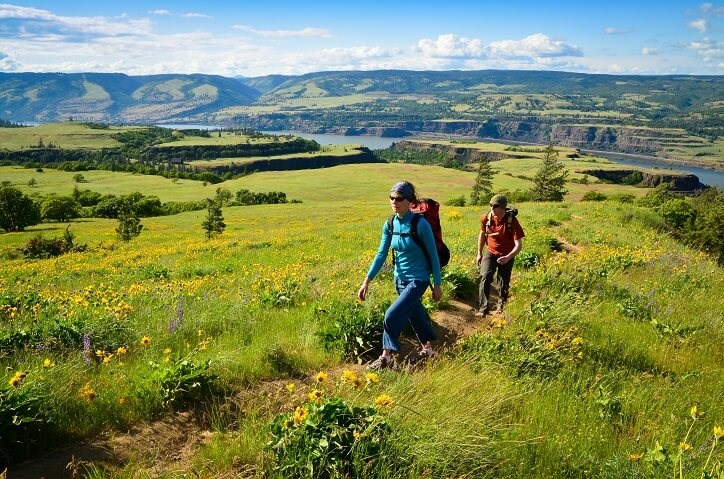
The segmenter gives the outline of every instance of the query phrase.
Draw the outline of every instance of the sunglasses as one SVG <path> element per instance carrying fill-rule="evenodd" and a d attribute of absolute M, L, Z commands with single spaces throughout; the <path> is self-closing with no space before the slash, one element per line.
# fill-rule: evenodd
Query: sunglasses
<path fill-rule="evenodd" d="M 405 200 L 407 198 L 401 197 L 390 196 L 389 199 L 392 201 L 397 202 L 401 202 Z"/>
<path fill-rule="evenodd" d="M 500 208 L 500 205 L 496 204 L 490 204 L 489 206 L 492 208 Z"/>

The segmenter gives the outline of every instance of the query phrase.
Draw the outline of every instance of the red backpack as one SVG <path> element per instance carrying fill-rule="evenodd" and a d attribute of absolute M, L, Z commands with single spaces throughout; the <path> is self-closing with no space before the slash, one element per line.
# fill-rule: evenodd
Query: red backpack
<path fill-rule="evenodd" d="M 430 259 L 421 239 L 418 235 L 417 230 L 420 217 L 424 217 L 430 225 L 435 239 L 435 244 L 439 259 L 441 269 L 448 264 L 450 259 L 450 251 L 443 241 L 439 213 L 440 204 L 433 199 L 423 198 L 410 207 L 411 211 L 416 213 L 412 220 L 410 231 L 410 237 L 422 250 L 431 269 L 431 259 Z M 390 234 L 400 234 L 393 231 L 393 220 L 395 215 L 391 215 L 388 219 L 387 223 Z M 393 265 L 394 263 L 394 250 L 393 252 Z"/>

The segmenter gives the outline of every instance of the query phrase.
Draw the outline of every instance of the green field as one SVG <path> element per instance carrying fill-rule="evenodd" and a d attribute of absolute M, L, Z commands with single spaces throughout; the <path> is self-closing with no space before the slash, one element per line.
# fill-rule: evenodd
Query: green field
<path fill-rule="evenodd" d="M 110 136 L 117 133 L 137 129 L 143 127 L 123 127 L 111 126 L 107 129 L 93 129 L 81 123 L 65 122 L 63 123 L 52 123 L 24 128 L 0 128 L 0 148 L 15 150 L 37 146 L 40 140 L 46 145 L 52 144 L 61 148 L 73 149 L 77 148 L 96 149 L 117 147 L 121 144 Z"/>
<path fill-rule="evenodd" d="M 340 380 L 344 368 L 363 374 L 356 364 L 342 362 L 337 351 L 325 350 L 316 333 L 355 306 L 355 293 L 373 257 L 389 207 L 388 190 L 393 183 L 404 178 L 416 183 L 420 194 L 442 200 L 470 193 L 475 173 L 436 167 L 402 164 L 370 164 L 297 171 L 259 173 L 214 185 L 103 171 L 82 172 L 87 181 L 78 187 L 119 194 L 141 191 L 166 201 L 211 198 L 216 188 L 282 191 L 304 203 L 223 208 L 227 230 L 215 240 L 205 240 L 201 226 L 206 211 L 143 219 L 142 235 L 126 244 L 116 240 L 116 221 L 90 218 L 71 222 L 76 243 L 88 243 L 88 251 L 45 260 L 23 260 L 14 251 L 35 235 L 60 236 L 67 224 L 45 222 L 22 233 L 0 234 L 0 323 L 3 327 L 1 364 L 5 369 L 0 412 L 20 401 L 42 420 L 52 421 L 54 433 L 34 437 L 37 452 L 106 434 L 121 435 L 127 428 L 189 410 L 198 411 L 188 434 L 204 434 L 207 440 L 185 446 L 170 460 L 162 446 L 143 446 L 119 464 L 95 460 L 94 477 L 142 477 L 153 468 L 155 477 L 181 477 L 191 469 L 200 477 L 286 477 L 269 471 L 268 426 L 277 413 L 292 414 L 298 406 L 312 411 L 336 397 L 362 407 L 387 394 L 393 405 L 376 409 L 390 427 L 385 447 L 374 464 L 375 477 L 493 477 L 497 478 L 604 477 L 679 477 L 698 478 L 724 461 L 721 440 L 711 431 L 724 425 L 722 358 L 724 354 L 724 274 L 711 259 L 670 239 L 651 210 L 615 202 L 581 203 L 570 200 L 589 190 L 641 194 L 647 190 L 625 186 L 569 184 L 570 196 L 564 203 L 517 204 L 526 234 L 524 251 L 540 257 L 538 267 L 516 266 L 511 300 L 505 317 L 493 320 L 421 371 L 382 373 L 380 385 L 371 383 L 357 390 Z M 451 294 L 461 278 L 473 279 L 475 246 L 482 208 L 442 206 L 441 219 L 452 258 L 443 286 L 447 296 L 433 318 L 445 326 L 446 308 L 456 307 Z M 74 185 L 71 172 L 0 167 L 0 180 L 9 181 L 27 193 L 70 193 Z M 527 188 L 531 182 L 507 175 L 533 175 L 537 159 L 496 161 L 495 190 Z M 383 272 L 373 285 L 365 312 L 383 306 L 394 298 L 389 272 Z M 307 392 L 320 390 L 321 402 L 308 401 Z M 324 385 L 315 381 L 318 371 L 330 374 Z M 568 249 L 556 253 L 551 246 L 562 240 Z M 128 439 L 145 445 L 142 434 Z M 81 344 L 84 333 L 90 340 L 89 349 Z M 463 302 L 474 298 L 461 290 Z M 26 186 L 32 176 L 38 186 Z"/>

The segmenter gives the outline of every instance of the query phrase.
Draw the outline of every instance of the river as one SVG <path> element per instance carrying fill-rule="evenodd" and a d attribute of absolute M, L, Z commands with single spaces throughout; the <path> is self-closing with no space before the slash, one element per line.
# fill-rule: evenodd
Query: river
<path fill-rule="evenodd" d="M 724 187 L 724 172 L 689 166 L 670 165 L 657 161 L 652 157 L 643 157 L 607 152 L 583 150 L 622 165 L 642 168 L 675 171 L 688 173 L 696 175 L 701 183 L 712 186 Z M 415 137 L 402 138 L 367 136 L 347 136 L 335 134 L 315 134 L 290 131 L 263 131 L 267 134 L 284 135 L 290 134 L 317 141 L 320 145 L 335 144 L 361 144 L 373 150 L 388 148 L 391 144 L 406 139 L 414 141 Z M 529 143 L 499 140 L 486 138 L 479 141 L 493 142 L 512 145 L 517 144 L 523 144 L 534 145 Z"/>
<path fill-rule="evenodd" d="M 609 152 L 582 150 L 622 165 L 641 168 L 684 172 L 696 175 L 703 184 L 724 188 L 724 172 L 684 165 L 671 165 L 658 161 L 654 157 L 620 154 Z M 408 139 L 414 139 L 414 137 L 403 138 L 395 137 L 355 136 L 348 136 L 336 134 L 316 134 L 291 131 L 264 131 L 262 133 L 278 135 L 292 135 L 314 140 L 321 145 L 361 144 L 373 150 L 388 148 L 393 143 Z M 178 125 L 169 124 L 157 126 L 180 129 L 192 128 L 205 129 L 217 129 L 221 127 L 210 125 Z M 512 145 L 534 145 L 530 143 L 483 138 L 479 140 Z"/>

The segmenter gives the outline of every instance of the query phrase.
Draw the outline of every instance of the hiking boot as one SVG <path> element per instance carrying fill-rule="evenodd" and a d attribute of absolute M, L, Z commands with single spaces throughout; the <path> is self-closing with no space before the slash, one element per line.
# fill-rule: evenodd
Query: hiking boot
<path fill-rule="evenodd" d="M 420 364 L 427 360 L 435 357 L 436 353 L 430 348 L 424 349 L 419 350 L 412 354 L 407 358 L 407 362 L 411 365 L 415 365 Z"/>
<path fill-rule="evenodd" d="M 397 366 L 394 357 L 382 355 L 367 365 L 367 370 L 374 371 L 378 371 L 384 369 L 397 369 Z"/>
<path fill-rule="evenodd" d="M 489 311 L 488 311 L 487 307 L 486 309 L 480 310 L 475 313 L 475 316 L 478 317 L 483 317 L 487 315 Z"/>

